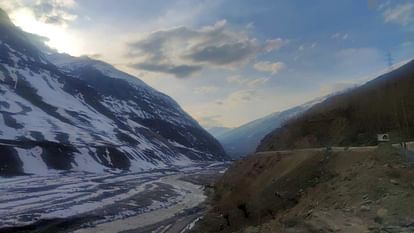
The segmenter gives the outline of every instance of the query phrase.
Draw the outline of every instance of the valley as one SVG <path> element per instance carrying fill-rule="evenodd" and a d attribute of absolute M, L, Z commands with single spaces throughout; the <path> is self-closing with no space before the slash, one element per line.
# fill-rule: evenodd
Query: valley
<path fill-rule="evenodd" d="M 179 169 L 160 169 L 148 172 L 118 172 L 98 174 L 79 172 L 58 172 L 45 175 L 21 176 L 6 178 L 1 178 L 0 203 L 0 232 L 74 232 L 78 233 L 99 232 L 147 232 L 146 228 L 162 229 L 166 230 L 175 226 L 177 233 L 182 230 L 194 220 L 201 215 L 205 198 L 203 187 L 211 183 L 228 166 L 224 163 L 205 163 L 195 167 L 183 167 Z M 173 223 L 166 224 L 162 222 L 171 222 L 174 219 Z"/>
<path fill-rule="evenodd" d="M 414 40 L 405 38 L 414 31 L 414 4 L 408 0 L 381 1 L 335 1 L 321 0 L 235 1 L 35 0 L 0 0 L 0 233 L 343 233 L 414 233 Z"/>

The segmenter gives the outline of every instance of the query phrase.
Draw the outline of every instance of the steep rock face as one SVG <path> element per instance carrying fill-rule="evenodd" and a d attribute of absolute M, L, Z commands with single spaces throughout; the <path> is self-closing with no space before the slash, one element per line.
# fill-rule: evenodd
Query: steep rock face
<path fill-rule="evenodd" d="M 75 58 L 63 54 L 47 55 L 33 45 L 33 39 L 12 24 L 5 13 L 0 10 L 0 152 L 0 175 L 27 173 L 41 173 L 49 169 L 66 170 L 102 171 L 108 168 L 132 170 L 150 169 L 164 166 L 183 165 L 198 161 L 213 161 L 226 159 L 224 151 L 218 142 L 202 128 L 169 97 L 155 90 L 136 78 L 124 73 L 105 63 L 87 58 Z"/>

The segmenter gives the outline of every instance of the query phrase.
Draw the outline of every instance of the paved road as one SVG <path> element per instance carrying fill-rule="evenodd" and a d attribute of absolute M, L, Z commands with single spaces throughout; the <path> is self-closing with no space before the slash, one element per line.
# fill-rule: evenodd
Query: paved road
<path fill-rule="evenodd" d="M 328 149 L 325 147 L 321 147 L 319 148 L 306 148 L 302 149 L 284 150 L 273 151 L 257 152 L 256 154 L 262 155 L 271 154 L 282 154 L 296 152 L 310 152 L 325 151 Z M 377 146 L 367 146 L 363 147 L 331 147 L 330 150 L 336 152 L 348 150 L 351 151 L 367 151 L 372 150 L 377 148 Z"/>
<path fill-rule="evenodd" d="M 302 149 L 286 150 L 272 151 L 258 152 L 255 154 L 264 155 L 268 155 L 277 154 L 281 155 L 286 154 L 290 154 L 294 151 L 301 152 L 309 152 L 326 151 L 327 149 L 326 147 L 322 147 L 320 148 L 308 148 Z M 378 148 L 378 146 L 365 146 L 361 147 L 331 147 L 331 151 L 338 152 L 347 150 L 348 151 L 368 151 L 373 150 Z M 407 142 L 406 144 L 407 146 L 406 151 L 402 151 L 402 153 L 406 155 L 409 160 L 414 162 L 414 142 Z M 401 148 L 401 144 L 393 144 L 393 146 L 397 148 Z"/>

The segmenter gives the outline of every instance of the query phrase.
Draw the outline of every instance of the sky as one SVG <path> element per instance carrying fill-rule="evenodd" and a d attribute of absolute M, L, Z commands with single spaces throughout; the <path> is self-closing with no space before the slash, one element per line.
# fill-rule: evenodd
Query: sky
<path fill-rule="evenodd" d="M 413 57 L 414 51 L 414 1 L 406 0 L 336 0 L 254 0 L 145 0 L 0 0 L 0 7 L 7 11 L 13 22 L 24 30 L 48 38 L 47 44 L 58 51 L 77 56 L 85 55 L 107 62 L 124 71 L 134 75 L 155 88 L 171 96 L 191 115 L 205 127 L 235 127 L 274 112 L 281 111 L 322 96 L 360 84 Z"/>

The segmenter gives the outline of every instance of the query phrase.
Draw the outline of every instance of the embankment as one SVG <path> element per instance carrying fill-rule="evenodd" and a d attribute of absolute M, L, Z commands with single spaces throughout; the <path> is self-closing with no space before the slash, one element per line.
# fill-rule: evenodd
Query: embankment
<path fill-rule="evenodd" d="M 194 232 L 331 232 L 392 232 L 414 232 L 414 169 L 398 150 L 389 146 L 382 146 L 378 148 L 372 148 L 328 151 L 322 150 L 305 150 L 264 153 L 251 156 L 235 163 L 216 184 L 211 209 L 195 228 Z"/>

